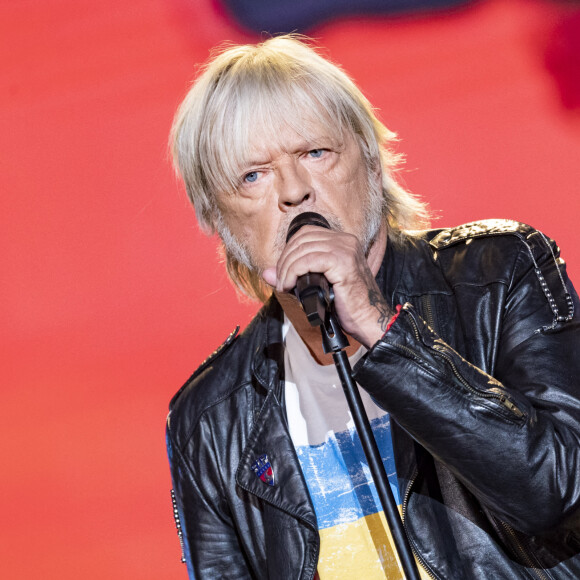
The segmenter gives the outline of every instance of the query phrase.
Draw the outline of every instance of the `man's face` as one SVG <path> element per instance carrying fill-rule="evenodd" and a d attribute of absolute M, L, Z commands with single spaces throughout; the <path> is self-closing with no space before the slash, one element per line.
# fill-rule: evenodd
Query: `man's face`
<path fill-rule="evenodd" d="M 330 134 L 322 123 L 312 122 L 309 128 L 311 137 L 306 138 L 287 126 L 278 131 L 276 144 L 258 136 L 249 144 L 250 160 L 240 173 L 238 190 L 234 193 L 218 195 L 218 204 L 222 218 L 222 239 L 231 252 L 233 243 L 241 247 L 246 259 L 241 259 L 239 248 L 233 252 L 238 259 L 259 272 L 276 264 L 284 246 L 289 224 L 296 215 L 305 211 L 314 211 L 326 217 L 332 228 L 355 234 L 364 245 L 368 246 L 376 234 L 380 223 L 380 207 L 371 208 L 369 192 L 369 175 L 358 145 L 353 136 L 347 131 L 342 139 Z M 374 176 L 375 198 L 380 195 L 380 176 Z"/>

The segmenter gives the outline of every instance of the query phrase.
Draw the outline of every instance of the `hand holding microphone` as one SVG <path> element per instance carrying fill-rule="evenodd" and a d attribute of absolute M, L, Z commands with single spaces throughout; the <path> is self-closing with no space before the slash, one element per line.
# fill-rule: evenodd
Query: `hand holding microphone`
<path fill-rule="evenodd" d="M 381 232 L 377 242 L 366 256 L 356 236 L 330 227 L 325 217 L 313 212 L 303 212 L 295 217 L 288 228 L 287 243 L 279 259 L 276 269 L 270 268 L 263 272 L 264 280 L 279 292 L 298 292 L 308 318 L 313 325 L 323 324 L 329 304 L 333 304 L 337 319 L 344 331 L 369 348 L 381 337 L 392 314 L 380 292 L 374 278 L 380 266 L 386 241 L 386 232 Z M 303 226 L 320 226 L 315 228 L 306 228 L 302 231 Z"/>

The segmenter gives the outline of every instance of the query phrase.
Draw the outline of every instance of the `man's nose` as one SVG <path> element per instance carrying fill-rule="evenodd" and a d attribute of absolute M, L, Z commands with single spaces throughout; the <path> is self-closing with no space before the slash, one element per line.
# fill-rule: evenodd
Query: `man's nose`
<path fill-rule="evenodd" d="M 299 160 L 291 159 L 279 167 L 277 183 L 279 203 L 280 209 L 285 210 L 292 207 L 295 207 L 307 202 L 312 203 L 314 200 L 314 193 L 309 172 L 306 168 L 302 167 Z"/>

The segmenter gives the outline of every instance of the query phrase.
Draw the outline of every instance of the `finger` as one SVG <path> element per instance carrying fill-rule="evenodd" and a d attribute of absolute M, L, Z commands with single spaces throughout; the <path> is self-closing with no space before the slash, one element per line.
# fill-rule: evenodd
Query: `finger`
<path fill-rule="evenodd" d="M 311 226 L 305 226 L 290 240 L 283 250 L 277 264 L 277 269 L 278 279 L 284 278 L 289 268 L 293 261 L 310 252 L 331 252 L 340 251 L 341 247 L 341 243 L 342 233 Z"/>
<path fill-rule="evenodd" d="M 292 255 L 288 260 L 283 270 L 277 274 L 277 289 L 280 291 L 286 291 L 290 290 L 296 285 L 298 277 L 311 272 L 325 274 L 335 268 L 335 256 L 325 251 L 314 249 L 301 255 Z"/>
<path fill-rule="evenodd" d="M 271 267 L 266 269 L 262 272 L 262 277 L 266 283 L 273 287 L 276 287 L 277 283 L 276 267 Z"/>
<path fill-rule="evenodd" d="M 295 283 L 296 277 L 310 272 L 325 273 L 336 266 L 336 258 L 344 253 L 344 245 L 336 235 L 324 236 L 309 235 L 302 238 L 290 246 L 283 252 L 277 265 L 278 288 L 286 288 Z"/>

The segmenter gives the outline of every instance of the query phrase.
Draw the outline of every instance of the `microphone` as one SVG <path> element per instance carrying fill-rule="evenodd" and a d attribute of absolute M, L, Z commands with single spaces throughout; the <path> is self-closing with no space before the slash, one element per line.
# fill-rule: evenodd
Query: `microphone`
<path fill-rule="evenodd" d="M 329 284 L 324 275 L 320 273 L 308 273 L 298 277 L 296 285 L 293 291 L 301 303 L 305 313 L 309 321 L 312 326 L 319 326 L 324 324 L 327 312 L 334 298 L 332 288 Z M 300 228 L 307 225 L 312 225 L 330 229 L 330 225 L 326 219 L 321 215 L 315 212 L 304 212 L 297 215 L 291 222 L 289 226 L 286 238 L 286 244 L 297 233 Z"/>

